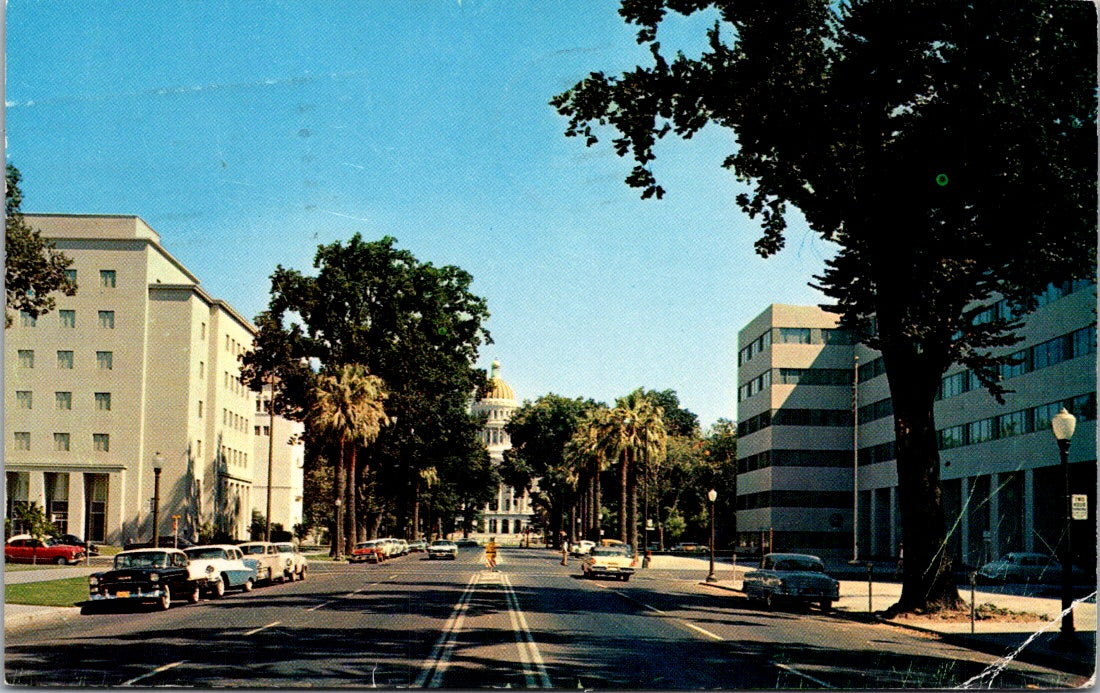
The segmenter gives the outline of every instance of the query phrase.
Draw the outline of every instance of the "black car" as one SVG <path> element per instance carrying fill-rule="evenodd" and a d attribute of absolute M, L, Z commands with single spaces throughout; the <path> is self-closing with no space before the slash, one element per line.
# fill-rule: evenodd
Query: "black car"
<path fill-rule="evenodd" d="M 65 534 L 52 537 L 50 541 L 54 544 L 61 545 L 77 546 L 85 549 L 88 555 L 93 556 L 99 555 L 99 548 L 93 544 L 85 541 L 71 534 Z"/>
<path fill-rule="evenodd" d="M 193 577 L 189 565 L 189 559 L 181 550 L 170 548 L 154 548 L 123 551 L 115 556 L 113 570 L 96 573 L 89 577 L 89 599 L 82 603 L 82 612 L 87 613 L 99 607 L 111 604 L 140 603 L 153 602 L 160 610 L 168 610 L 173 599 L 185 599 L 192 603 L 197 603 L 206 584 L 205 576 Z"/>
<path fill-rule="evenodd" d="M 195 546 L 194 543 L 182 537 L 175 537 L 171 535 L 158 537 L 158 548 L 176 548 L 183 549 Z M 125 551 L 143 548 L 154 548 L 153 541 L 147 541 L 126 543 L 123 547 Z"/>

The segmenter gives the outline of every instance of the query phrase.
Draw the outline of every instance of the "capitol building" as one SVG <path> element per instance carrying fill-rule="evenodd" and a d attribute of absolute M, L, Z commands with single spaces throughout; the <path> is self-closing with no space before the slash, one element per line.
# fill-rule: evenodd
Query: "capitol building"
<path fill-rule="evenodd" d="M 475 523 L 470 536 L 484 543 L 493 536 L 499 544 L 519 544 L 523 539 L 525 529 L 530 525 L 533 510 L 530 495 L 527 491 L 500 484 L 494 499 L 482 508 L 480 520 Z M 474 415 L 483 414 L 487 417 L 481 438 L 486 445 L 493 463 L 499 465 L 503 460 L 504 451 L 512 447 L 510 438 L 504 427 L 519 406 L 513 389 L 500 376 L 500 363 L 496 360 L 492 364 L 488 388 L 485 394 L 470 407 Z M 537 492 L 537 479 L 531 489 Z"/>

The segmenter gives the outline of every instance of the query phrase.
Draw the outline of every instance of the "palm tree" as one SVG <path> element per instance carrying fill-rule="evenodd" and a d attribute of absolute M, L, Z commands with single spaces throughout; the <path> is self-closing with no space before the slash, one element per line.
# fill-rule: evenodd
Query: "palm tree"
<path fill-rule="evenodd" d="M 648 460 L 653 454 L 662 454 L 667 436 L 663 420 L 663 409 L 655 405 L 641 387 L 616 401 L 616 406 L 607 417 L 602 436 L 606 449 L 614 451 L 619 458 L 620 496 L 619 528 L 620 540 L 631 545 L 637 556 L 638 544 L 637 489 L 639 459 L 646 459 L 647 463 L 642 470 L 643 478 L 648 479 Z"/>
<path fill-rule="evenodd" d="M 355 539 L 356 513 L 355 500 L 357 484 L 356 463 L 357 447 L 374 441 L 383 425 L 389 422 L 382 405 L 388 395 L 381 379 L 368 373 L 366 367 L 359 364 L 345 364 L 335 372 L 318 377 L 311 414 L 312 421 L 320 429 L 333 435 L 339 442 L 334 488 L 335 522 L 332 555 L 337 558 L 352 550 Z"/>
<path fill-rule="evenodd" d="M 571 452 L 581 473 L 581 487 L 583 491 L 583 525 L 584 535 L 596 542 L 599 538 L 602 500 L 601 473 L 608 468 L 608 460 L 618 453 L 607 445 L 607 432 L 610 427 L 610 410 L 602 406 L 587 413 L 585 419 L 578 428 L 571 442 Z"/>

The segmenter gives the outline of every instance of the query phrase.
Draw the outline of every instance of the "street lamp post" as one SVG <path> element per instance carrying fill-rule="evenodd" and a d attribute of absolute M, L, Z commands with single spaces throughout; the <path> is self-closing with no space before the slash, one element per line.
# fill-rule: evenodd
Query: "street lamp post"
<path fill-rule="evenodd" d="M 273 475 L 274 406 L 275 386 L 275 375 L 273 371 L 269 377 L 270 394 L 267 403 L 269 417 L 268 438 L 267 479 L 266 506 L 264 541 L 271 541 L 271 530 Z"/>
<path fill-rule="evenodd" d="M 1064 496 L 1063 509 L 1063 526 L 1065 534 L 1062 557 L 1062 613 L 1061 628 L 1058 640 L 1064 647 L 1076 643 L 1072 609 L 1071 538 L 1071 501 L 1068 462 L 1068 455 L 1071 439 L 1075 431 L 1076 418 L 1063 407 L 1051 420 L 1052 431 L 1057 441 L 1060 454 L 1060 464 L 1063 475 Z"/>
<path fill-rule="evenodd" d="M 710 571 L 705 581 L 709 583 L 718 582 L 715 573 L 715 502 L 717 497 L 717 493 L 713 488 L 706 494 L 710 502 Z"/>
<path fill-rule="evenodd" d="M 157 466 L 154 467 L 154 485 L 153 508 L 152 522 L 153 542 L 153 547 L 159 547 L 159 509 L 161 466 L 163 460 L 158 451 L 154 456 L 154 461 Z"/>

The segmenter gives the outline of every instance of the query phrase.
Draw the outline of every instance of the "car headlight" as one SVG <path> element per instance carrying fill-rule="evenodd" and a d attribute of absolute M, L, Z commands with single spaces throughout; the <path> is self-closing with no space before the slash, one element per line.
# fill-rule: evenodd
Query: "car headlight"
<path fill-rule="evenodd" d="M 290 567 L 292 563 L 292 561 L 289 557 L 287 560 L 286 558 L 285 565 L 288 567 Z"/>
<path fill-rule="evenodd" d="M 158 582 L 160 577 L 158 573 L 151 573 L 149 577 L 150 581 L 153 582 Z"/>
<path fill-rule="evenodd" d="M 98 576 L 93 575 L 89 577 L 89 586 L 94 587 L 98 586 L 99 582 Z"/>
<path fill-rule="evenodd" d="M 780 579 L 778 582 L 778 588 L 780 592 L 787 592 L 788 588 L 786 580 Z"/>
<path fill-rule="evenodd" d="M 215 569 L 213 565 L 208 565 L 205 572 L 209 574 L 215 573 Z"/>

